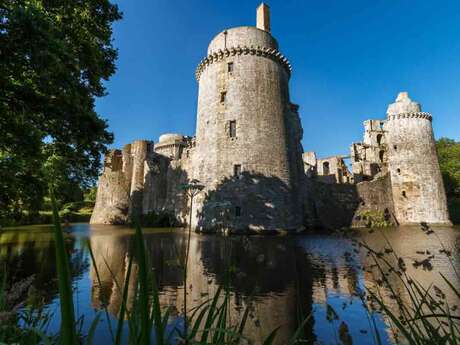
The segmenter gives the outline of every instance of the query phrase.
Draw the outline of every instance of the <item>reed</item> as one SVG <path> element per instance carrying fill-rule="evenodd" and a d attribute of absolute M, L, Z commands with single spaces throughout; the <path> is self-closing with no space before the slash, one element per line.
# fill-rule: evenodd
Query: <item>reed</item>
<path fill-rule="evenodd" d="M 460 316 L 454 312 L 458 310 L 458 305 L 450 305 L 444 292 L 434 284 L 425 287 L 410 276 L 407 272 L 406 262 L 398 255 L 382 232 L 387 244 L 386 252 L 378 252 L 371 248 L 365 243 L 359 243 L 368 253 L 379 276 L 378 283 L 374 286 L 366 289 L 368 300 L 375 303 L 379 312 L 385 316 L 389 323 L 396 343 L 401 342 L 412 345 L 433 345 L 437 344 L 456 345 L 460 344 Z M 457 284 L 452 283 L 441 272 L 438 277 L 447 284 L 449 295 L 458 297 L 458 303 L 460 303 L 460 291 L 459 287 L 460 279 L 454 265 L 453 270 L 457 275 Z M 453 265 L 450 254 L 440 242 L 444 255 L 448 256 L 449 262 Z M 380 337 L 375 343 L 381 344 Z M 373 331 L 378 334 L 376 326 Z"/>

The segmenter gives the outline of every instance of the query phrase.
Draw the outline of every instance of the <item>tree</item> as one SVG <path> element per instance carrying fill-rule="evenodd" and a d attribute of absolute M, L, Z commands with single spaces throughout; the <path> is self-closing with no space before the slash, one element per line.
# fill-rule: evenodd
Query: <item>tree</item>
<path fill-rule="evenodd" d="M 439 162 L 446 190 L 447 197 L 460 197 L 460 142 L 457 142 L 454 140 L 446 138 L 442 138 L 437 141 L 436 145 L 439 159 Z"/>
<path fill-rule="evenodd" d="M 115 72 L 116 49 L 112 45 L 112 23 L 122 18 L 118 7 L 105 0 L 1 0 L 0 5 L 0 212 L 7 213 L 18 208 L 37 210 L 46 190 L 47 177 L 51 176 L 45 163 L 51 155 L 59 158 L 62 170 L 57 178 L 66 178 L 66 183 L 88 185 L 93 182 L 101 167 L 100 156 L 113 140 L 113 135 L 108 131 L 106 122 L 94 110 L 95 97 L 103 97 L 106 93 L 103 83 Z"/>

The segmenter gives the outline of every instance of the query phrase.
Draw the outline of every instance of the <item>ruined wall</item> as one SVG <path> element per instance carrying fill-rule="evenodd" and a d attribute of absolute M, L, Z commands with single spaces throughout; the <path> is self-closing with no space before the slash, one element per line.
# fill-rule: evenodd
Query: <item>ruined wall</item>
<path fill-rule="evenodd" d="M 290 130 L 287 117 L 293 116 L 288 91 L 290 67 L 287 61 L 277 50 L 277 43 L 269 33 L 253 27 L 240 27 L 226 30 L 215 37 L 209 45 L 207 58 L 202 61 L 197 70 L 199 86 L 196 138 L 196 150 L 194 158 L 194 177 L 206 186 L 205 191 L 198 196 L 194 216 L 193 227 L 204 230 L 212 227 L 213 223 L 221 218 L 222 210 L 216 211 L 216 207 L 223 207 L 221 200 L 226 199 L 226 222 L 239 228 L 252 228 L 258 230 L 294 229 L 301 225 L 300 213 L 296 211 L 295 196 L 292 192 L 294 169 L 289 151 L 288 133 Z M 256 191 L 259 202 L 265 204 L 266 214 L 259 213 L 259 209 L 250 203 L 241 203 L 243 199 Z M 239 195 L 229 191 L 225 184 L 239 187 Z M 263 182 L 264 189 L 254 189 L 253 184 Z M 245 182 L 237 182 L 241 179 L 249 179 Z"/>
<path fill-rule="evenodd" d="M 129 198 L 129 182 L 123 172 L 123 159 L 122 153 L 118 150 L 111 150 L 106 155 L 104 165 L 104 171 L 99 180 L 95 206 L 90 221 L 91 224 L 125 224 L 128 218 Z"/>
<path fill-rule="evenodd" d="M 352 179 L 349 171 L 342 157 L 340 156 L 336 156 L 317 160 L 316 171 L 316 175 L 318 180 L 325 183 L 350 183 Z"/>
<path fill-rule="evenodd" d="M 379 120 L 366 120 L 364 123 L 364 135 L 363 142 L 353 143 L 350 148 L 350 154 L 352 166 L 352 171 L 355 182 L 359 182 L 372 179 L 376 176 L 381 176 L 387 173 L 388 157 L 388 150 L 386 134 L 384 129 L 385 121 Z"/>
<path fill-rule="evenodd" d="M 387 113 L 389 118 L 386 123 L 387 137 L 389 148 L 389 169 L 391 177 L 393 197 L 396 217 L 400 224 L 416 224 L 422 222 L 437 224 L 450 224 L 448 216 L 447 203 L 435 145 L 430 114 L 421 112 L 421 106 L 410 99 L 407 93 L 403 92 L 398 95 L 395 103 L 389 105 Z"/>
<path fill-rule="evenodd" d="M 331 229 L 335 229 L 343 227 L 352 227 L 366 226 L 375 218 L 385 218 L 388 223 L 396 224 L 394 216 L 394 209 L 392 199 L 390 178 L 388 174 L 383 177 L 372 181 L 367 181 L 356 184 L 335 184 L 325 183 L 315 179 L 308 179 L 305 188 L 305 196 L 306 200 L 305 209 L 305 218 L 309 227 L 322 227 Z"/>
<path fill-rule="evenodd" d="M 142 205 L 144 178 L 144 163 L 152 147 L 150 141 L 139 140 L 125 146 L 122 151 L 118 150 L 112 150 L 106 155 L 103 174 L 99 177 L 96 201 L 92 216 L 90 220 L 91 224 L 126 224 L 134 214 L 139 215 L 142 211 Z"/>

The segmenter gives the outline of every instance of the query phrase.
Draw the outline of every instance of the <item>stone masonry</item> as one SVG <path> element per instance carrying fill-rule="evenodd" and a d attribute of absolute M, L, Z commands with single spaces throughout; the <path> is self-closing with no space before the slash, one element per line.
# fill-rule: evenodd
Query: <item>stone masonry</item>
<path fill-rule="evenodd" d="M 363 224 L 363 214 L 379 212 L 394 224 L 410 224 L 424 222 L 449 225 L 445 195 L 435 149 L 430 115 L 422 112 L 419 104 L 411 101 L 407 93 L 400 93 L 395 103 L 389 105 L 386 120 L 369 120 L 364 122 L 364 138 L 362 142 L 351 144 L 350 155 L 338 155 L 327 158 L 317 158 L 314 152 L 304 152 L 301 143 L 303 132 L 299 114 L 299 107 L 289 99 L 289 80 L 292 72 L 291 63 L 281 54 L 277 40 L 271 35 L 269 6 L 262 4 L 257 9 L 257 26 L 243 26 L 224 30 L 211 40 L 206 55 L 198 65 L 195 74 L 198 84 L 198 98 L 196 135 L 192 137 L 171 133 L 161 135 L 157 144 L 146 140 L 139 140 L 127 145 L 121 150 L 112 150 L 106 155 L 104 171 L 100 177 L 95 208 L 91 220 L 92 224 L 125 224 L 144 214 L 166 212 L 178 222 L 185 225 L 191 215 L 193 229 L 197 231 L 269 232 L 297 231 L 309 226 L 338 227 Z M 197 180 L 204 188 L 195 198 L 193 209 L 189 209 L 190 203 L 181 186 Z"/>

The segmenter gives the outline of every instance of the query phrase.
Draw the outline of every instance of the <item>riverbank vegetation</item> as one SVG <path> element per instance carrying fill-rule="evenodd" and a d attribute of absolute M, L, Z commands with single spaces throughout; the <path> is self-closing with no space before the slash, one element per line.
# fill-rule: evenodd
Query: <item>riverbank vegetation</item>
<path fill-rule="evenodd" d="M 443 177 L 444 184 L 448 201 L 449 212 L 451 220 L 454 224 L 460 224 L 460 142 L 447 138 L 441 138 L 436 143 L 440 166 Z"/>

